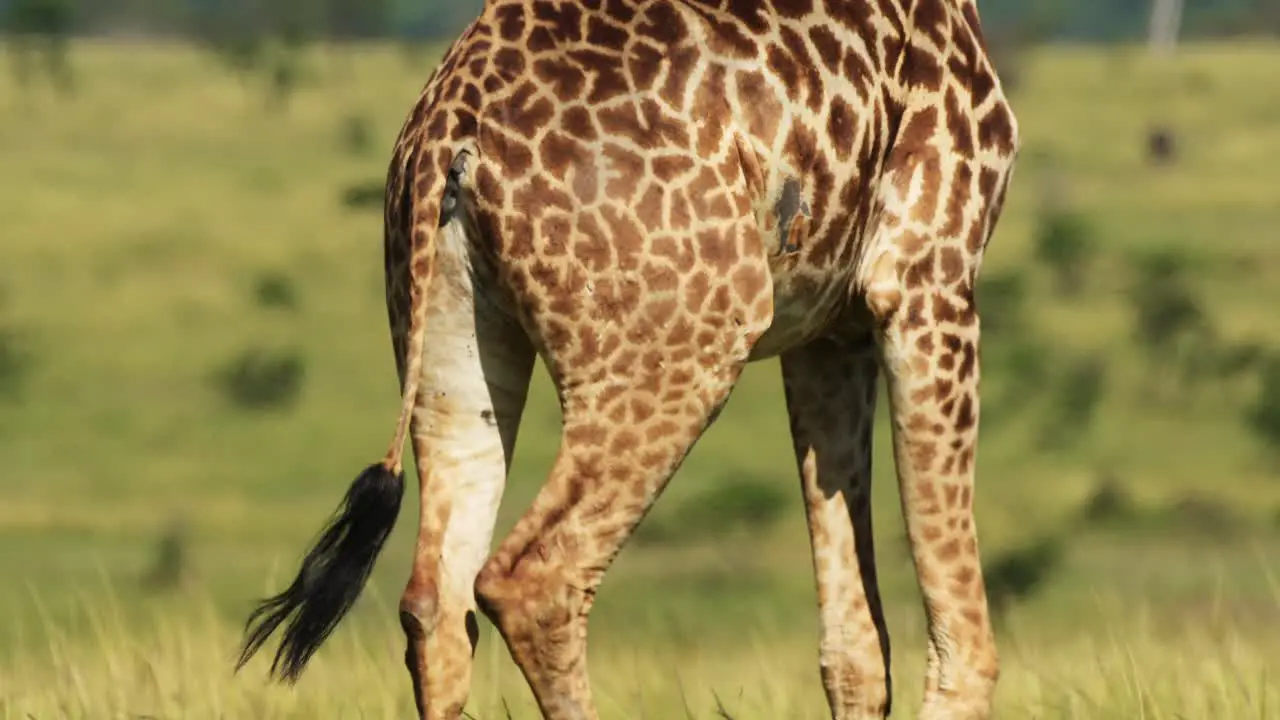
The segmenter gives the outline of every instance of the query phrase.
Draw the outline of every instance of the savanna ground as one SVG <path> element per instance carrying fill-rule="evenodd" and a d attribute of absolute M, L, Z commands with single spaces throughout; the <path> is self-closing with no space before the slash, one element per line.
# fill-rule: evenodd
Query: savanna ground
<path fill-rule="evenodd" d="M 77 92 L 62 98 L 0 78 L 0 715 L 6 718 L 384 718 L 413 713 L 394 606 L 408 574 L 415 492 L 364 597 L 294 690 L 266 685 L 264 656 L 236 677 L 230 673 L 240 625 L 252 601 L 288 581 L 301 552 L 356 472 L 382 452 L 399 404 L 383 309 L 379 185 L 391 140 L 435 56 L 408 58 L 392 47 L 315 53 L 289 105 L 269 110 L 256 79 L 241 80 L 198 52 L 176 46 L 77 45 Z M 1009 207 L 984 266 L 984 428 L 976 509 L 992 590 L 1001 600 L 1002 718 L 1280 718 L 1280 444 L 1280 325 L 1280 88 L 1274 81 L 1280 46 L 1240 44 L 1188 47 L 1172 66 L 1155 67 L 1139 48 L 1042 50 L 1022 60 L 1013 97 L 1027 144 Z M 716 717 L 718 703 L 735 718 L 816 718 L 825 711 L 816 666 L 816 614 L 807 544 L 775 362 L 756 364 L 606 581 L 593 616 L 592 671 L 601 712 L 608 718 Z M 880 415 L 875 492 L 879 557 L 894 643 L 895 717 L 914 715 L 923 675 L 923 616 L 903 540 L 884 413 Z M 543 374 L 537 375 L 498 532 L 504 531 L 533 496 L 554 454 L 559 414 Z M 498 638 L 484 627 L 470 712 L 477 718 L 536 717 L 528 691 Z M 1163 116 L 1176 132 L 1175 161 L 1156 167 L 1145 155 L 1148 124 Z"/>

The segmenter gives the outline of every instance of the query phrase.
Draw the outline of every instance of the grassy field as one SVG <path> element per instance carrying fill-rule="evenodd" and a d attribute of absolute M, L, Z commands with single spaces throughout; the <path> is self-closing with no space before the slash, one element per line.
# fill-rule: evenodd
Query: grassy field
<path fill-rule="evenodd" d="M 289 107 L 269 112 L 259 91 L 193 51 L 168 46 L 80 46 L 75 49 L 79 91 L 69 98 L 15 86 L 0 66 L 0 619 L 0 718 L 409 717 L 412 706 L 394 608 L 407 574 L 413 522 L 401 522 L 363 600 L 293 691 L 266 686 L 260 659 L 238 677 L 230 674 L 239 625 L 254 598 L 279 587 L 355 472 L 381 453 L 399 404 L 383 309 L 380 216 L 342 201 L 349 188 L 381 180 L 390 143 L 431 64 L 387 48 L 317 54 Z M 1012 94 L 1027 143 L 1012 199 L 984 266 L 986 401 L 976 510 L 989 572 L 1009 599 L 998 630 L 1005 667 L 999 698 L 1002 718 L 1280 718 L 1280 459 L 1247 418 L 1266 414 L 1266 358 L 1280 352 L 1280 88 L 1273 81 L 1280 45 L 1191 46 L 1172 66 L 1154 67 L 1139 49 L 1053 49 L 1031 55 Z M 821 717 L 824 707 L 816 666 L 816 612 L 805 536 L 776 364 L 753 365 L 718 424 L 707 434 L 605 584 L 593 616 L 593 671 L 601 712 L 609 718 L 714 717 L 718 700 L 736 719 Z M 881 417 L 875 495 L 880 558 L 894 641 L 895 716 L 913 716 L 922 681 L 923 619 L 902 536 L 887 430 Z M 535 493 L 554 453 L 559 417 L 544 376 L 537 377 L 498 531 L 506 529 Z M 486 626 L 471 709 L 475 717 L 535 717 L 525 684 Z M 288 358 L 273 388 L 300 381 L 295 400 L 253 410 L 218 382 L 247 351 Z M 1054 267 L 1041 259 L 1048 196 L 1090 249 L 1078 293 L 1058 289 Z M 1173 340 L 1143 339 L 1143 300 L 1174 315 L 1189 302 L 1204 322 L 1180 324 Z M 1147 125 L 1163 116 L 1178 133 L 1177 161 L 1158 168 L 1144 158 Z M 1133 292 L 1153 256 L 1181 260 L 1182 273 Z M 181 550 L 176 583 L 147 580 L 167 546 Z"/>

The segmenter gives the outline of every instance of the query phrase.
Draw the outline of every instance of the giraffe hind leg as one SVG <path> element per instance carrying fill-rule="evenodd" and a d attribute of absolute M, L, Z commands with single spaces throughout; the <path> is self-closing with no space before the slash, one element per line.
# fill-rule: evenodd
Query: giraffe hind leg
<path fill-rule="evenodd" d="M 929 640 L 924 702 L 920 717 L 926 720 L 959 718 L 976 720 L 989 717 L 1000 668 L 983 579 L 973 508 L 979 413 L 979 350 L 980 326 L 974 291 L 982 251 L 999 209 L 1000 173 L 960 157 L 950 197 L 939 197 L 939 205 L 948 209 L 926 222 L 916 220 L 926 212 L 892 197 L 886 204 L 898 218 L 879 232 L 873 249 L 880 257 L 873 265 L 866 299 L 877 324 L 882 360 L 887 376 L 892 417 L 894 452 L 902 506 L 918 582 L 924 599 Z M 895 170 L 910 176 L 914 169 L 908 164 Z"/>
<path fill-rule="evenodd" d="M 482 570 L 475 589 L 484 611 L 502 634 L 547 720 L 579 720 L 596 717 L 586 666 L 587 617 L 606 570 L 727 397 L 741 367 L 712 382 L 673 383 L 669 375 L 658 381 L 666 386 L 660 399 L 633 386 L 611 394 L 606 407 L 566 414 L 560 450 L 548 480 L 529 509 Z M 608 420 L 614 407 L 640 412 L 644 422 Z"/>
<path fill-rule="evenodd" d="M 889 639 L 877 583 L 871 520 L 871 447 L 878 373 L 874 343 L 822 338 L 781 355 L 784 386 L 809 529 L 820 614 L 820 665 L 823 684 L 834 720 L 856 720 L 888 717 L 892 697 L 889 664 Z"/>
<path fill-rule="evenodd" d="M 410 579 L 400 601 L 400 619 L 406 638 L 406 660 L 420 717 L 426 720 L 455 720 L 461 716 L 469 694 L 474 651 L 478 630 L 473 582 L 489 552 L 497 514 L 511 460 L 535 358 L 534 350 L 522 328 L 484 299 L 492 292 L 487 274 L 468 272 L 468 241 L 461 222 L 449 222 L 443 230 L 437 260 L 438 274 L 428 297 L 427 325 L 432 330 L 423 348 L 422 377 L 412 419 L 410 437 L 418 471 L 420 504 L 418 533 Z"/>

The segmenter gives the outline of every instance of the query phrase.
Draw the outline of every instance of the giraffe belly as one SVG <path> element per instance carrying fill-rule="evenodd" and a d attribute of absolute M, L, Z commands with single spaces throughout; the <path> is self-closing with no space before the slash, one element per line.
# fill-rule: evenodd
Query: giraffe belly
<path fill-rule="evenodd" d="M 817 338 L 825 333 L 836 316 L 840 314 L 846 303 L 849 285 L 847 279 L 833 275 L 819 276 L 798 267 L 794 256 L 783 255 L 770 261 L 771 278 L 773 285 L 773 319 L 770 326 L 753 347 L 748 360 L 755 361 L 774 357 Z"/>
<path fill-rule="evenodd" d="M 854 285 L 853 268 L 836 263 L 816 261 L 817 248 L 836 244 L 860 242 L 856 237 L 834 238 L 812 233 L 810 207 L 801 197 L 799 181 L 788 179 L 774 192 L 766 197 L 779 197 L 778 202 L 758 209 L 757 218 L 766 241 L 765 250 L 773 292 L 773 319 L 769 328 L 754 346 L 749 359 L 753 361 L 773 357 L 824 335 L 837 316 L 842 316 L 848 305 L 851 289 Z M 834 227 L 846 227 L 844 222 L 836 222 Z"/>

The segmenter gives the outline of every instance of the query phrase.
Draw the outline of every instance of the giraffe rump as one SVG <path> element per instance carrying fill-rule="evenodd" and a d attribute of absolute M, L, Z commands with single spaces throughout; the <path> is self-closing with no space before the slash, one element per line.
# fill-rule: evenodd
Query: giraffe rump
<path fill-rule="evenodd" d="M 408 316 L 408 328 L 392 330 L 402 374 L 402 405 L 391 445 L 382 460 L 366 468 L 351 484 L 342 503 L 307 553 L 292 584 L 280 593 L 261 601 L 246 621 L 244 643 L 235 669 L 240 670 L 281 625 L 285 628 L 269 674 L 289 684 L 296 681 L 311 658 L 357 600 L 396 521 L 403 494 L 402 455 L 413 409 L 418 396 L 422 371 L 427 289 L 434 273 L 437 222 L 446 203 L 450 218 L 456 204 L 458 178 L 451 171 L 452 148 L 441 146 L 437 156 L 408 149 L 408 155 L 393 158 L 386 194 L 386 240 L 390 246 L 407 237 L 416 274 L 412 278 L 413 291 L 403 294 Z M 417 168 L 409 178 L 406 168 Z"/>
<path fill-rule="evenodd" d="M 289 683 L 296 681 L 313 655 L 356 601 L 397 518 L 403 493 L 403 473 L 394 472 L 381 462 L 365 469 L 351 485 L 339 508 L 308 551 L 292 584 L 280 593 L 261 601 L 246 621 L 244 643 L 236 668 L 242 668 L 281 625 L 285 626 L 283 637 L 272 664 L 270 673 Z"/>

